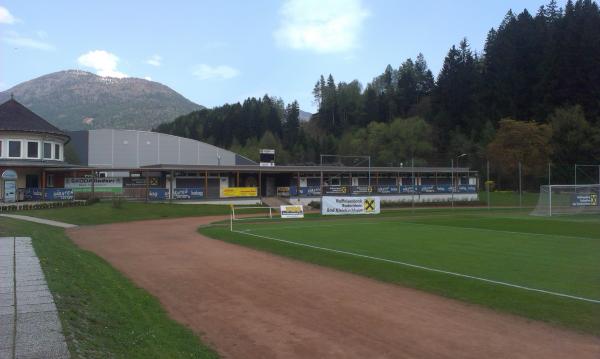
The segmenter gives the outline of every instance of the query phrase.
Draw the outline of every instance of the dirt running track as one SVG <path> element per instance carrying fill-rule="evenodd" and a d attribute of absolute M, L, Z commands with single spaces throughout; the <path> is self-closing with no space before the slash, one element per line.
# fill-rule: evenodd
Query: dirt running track
<path fill-rule="evenodd" d="M 582 335 L 509 315 L 504 315 L 472 305 L 338 271 L 296 261 L 203 237 L 196 232 L 197 226 L 219 219 L 215 217 L 203 217 L 139 222 L 74 228 L 66 231 L 77 244 L 100 255 L 140 286 L 156 296 L 174 319 L 190 327 L 226 358 L 546 358 L 600 358 L 600 338 Z"/>

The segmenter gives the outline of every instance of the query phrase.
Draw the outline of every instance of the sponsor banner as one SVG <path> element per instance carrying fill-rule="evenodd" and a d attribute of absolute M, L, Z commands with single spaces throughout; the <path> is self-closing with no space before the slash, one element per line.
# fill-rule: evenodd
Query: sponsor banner
<path fill-rule="evenodd" d="M 167 200 L 168 198 L 168 189 L 162 188 L 150 188 L 148 191 L 148 199 L 151 200 Z"/>
<path fill-rule="evenodd" d="M 383 186 L 377 186 L 376 188 L 376 192 L 380 194 L 396 194 L 400 191 L 399 190 L 398 186 L 394 185 L 390 185 L 386 186 L 382 185 Z"/>
<path fill-rule="evenodd" d="M 350 188 L 353 195 L 369 195 L 373 192 L 373 188 L 372 186 L 364 185 L 362 186 L 353 186 Z"/>
<path fill-rule="evenodd" d="M 437 191 L 436 186 L 434 185 L 421 185 L 416 187 L 419 193 L 426 193 L 424 194 L 431 193 L 436 193 Z"/>
<path fill-rule="evenodd" d="M 587 194 L 578 194 L 572 195 L 572 197 L 571 206 L 575 207 L 579 207 L 598 206 L 598 194 L 596 193 L 591 193 Z"/>
<path fill-rule="evenodd" d="M 221 197 L 256 197 L 258 196 L 257 187 L 225 187 L 221 189 Z"/>
<path fill-rule="evenodd" d="M 376 214 L 380 213 L 380 197 L 337 197 L 329 196 L 331 197 L 324 196 L 321 200 L 321 215 L 341 215 L 364 214 Z"/>
<path fill-rule="evenodd" d="M 123 189 L 123 181 L 121 177 L 104 177 L 90 178 L 86 177 L 78 178 L 71 178 L 67 177 L 65 180 L 65 188 L 73 189 L 72 190 L 77 193 L 80 192 L 91 192 L 92 186 L 92 180 L 94 184 L 94 192 L 107 192 L 122 193 Z"/>
<path fill-rule="evenodd" d="M 399 187 L 399 193 L 402 194 L 409 194 L 416 193 L 416 192 L 413 186 L 411 185 L 403 185 Z"/>
<path fill-rule="evenodd" d="M 280 208 L 280 212 L 281 218 L 304 218 L 303 206 L 301 205 L 281 205 Z"/>
<path fill-rule="evenodd" d="M 123 177 L 123 188 L 146 188 L 146 177 Z M 159 177 L 148 177 L 148 187 L 164 187 L 164 185 Z"/>
<path fill-rule="evenodd" d="M 24 199 L 28 201 L 33 201 L 42 200 L 43 196 L 42 190 L 38 188 L 26 188 L 24 194 Z"/>
<path fill-rule="evenodd" d="M 469 193 L 476 192 L 476 186 L 474 185 L 458 185 L 457 190 L 457 192 L 462 193 Z"/>
<path fill-rule="evenodd" d="M 299 195 L 310 196 L 319 196 L 321 195 L 321 191 L 319 186 L 311 186 L 307 187 L 301 187 L 298 189 L 298 193 Z"/>
<path fill-rule="evenodd" d="M 25 200 L 32 201 L 38 201 L 43 199 L 49 201 L 69 201 L 74 199 L 74 193 L 72 189 L 60 188 L 46 188 L 44 192 L 39 188 L 29 188 L 25 190 L 24 195 Z"/>
<path fill-rule="evenodd" d="M 173 199 L 186 200 L 202 199 L 204 197 L 204 193 L 203 188 L 175 188 L 173 191 Z"/>
<path fill-rule="evenodd" d="M 291 193 L 291 187 L 277 187 L 277 196 L 284 197 L 290 197 Z"/>
<path fill-rule="evenodd" d="M 452 193 L 452 185 L 448 184 L 449 185 L 438 185 L 436 186 L 438 194 L 439 193 Z"/>
<path fill-rule="evenodd" d="M 69 201 L 74 199 L 74 192 L 72 189 L 62 188 L 47 188 L 44 192 L 44 199 L 50 201 Z"/>
<path fill-rule="evenodd" d="M 348 186 L 328 186 L 323 188 L 323 195 L 343 195 L 350 194 L 350 187 Z"/>

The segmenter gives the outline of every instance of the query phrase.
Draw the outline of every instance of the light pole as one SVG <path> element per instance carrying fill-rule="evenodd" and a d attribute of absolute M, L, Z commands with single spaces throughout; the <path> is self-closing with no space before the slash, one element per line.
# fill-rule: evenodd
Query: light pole
<path fill-rule="evenodd" d="M 454 208 L 454 194 L 455 190 L 454 171 L 454 158 L 452 158 L 451 161 L 451 189 L 452 187 L 451 202 L 452 208 Z M 461 155 L 456 156 L 457 166 L 458 167 L 460 157 L 461 158 L 467 156 L 467 154 L 465 153 L 459 154 Z"/>

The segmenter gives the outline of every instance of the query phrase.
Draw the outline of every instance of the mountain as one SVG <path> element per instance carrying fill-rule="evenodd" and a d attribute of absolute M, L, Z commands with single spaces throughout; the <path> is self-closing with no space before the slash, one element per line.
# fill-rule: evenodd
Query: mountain
<path fill-rule="evenodd" d="M 302 110 L 300 110 L 299 115 L 299 120 L 302 121 L 309 121 L 312 115 L 313 114 Z"/>
<path fill-rule="evenodd" d="M 149 130 L 161 123 L 169 122 L 177 117 L 204 108 L 192 102 L 170 88 L 160 83 L 137 78 L 119 78 L 103 77 L 81 70 L 68 70 L 48 74 L 20 84 L 0 93 L 0 104 L 10 98 L 12 92 L 15 99 L 54 125 L 65 130 L 76 130 L 106 128 Z"/>

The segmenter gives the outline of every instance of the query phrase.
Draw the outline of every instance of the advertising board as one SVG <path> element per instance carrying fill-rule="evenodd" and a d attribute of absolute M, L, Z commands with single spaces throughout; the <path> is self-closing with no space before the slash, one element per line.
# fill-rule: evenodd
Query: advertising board
<path fill-rule="evenodd" d="M 321 200 L 321 215 L 342 215 L 365 214 L 376 214 L 380 213 L 380 197 L 342 197 L 324 196 Z"/>
<path fill-rule="evenodd" d="M 98 177 L 94 178 L 88 177 L 66 177 L 65 180 L 65 188 L 71 189 L 75 192 L 91 192 L 92 186 L 92 181 L 94 184 L 94 192 L 107 192 L 122 193 L 123 189 L 123 181 L 121 177 Z"/>
<path fill-rule="evenodd" d="M 221 197 L 257 197 L 257 187 L 226 187 L 221 189 Z"/>
<path fill-rule="evenodd" d="M 280 212 L 281 218 L 304 218 L 303 206 L 301 205 L 281 205 L 280 208 Z"/>
<path fill-rule="evenodd" d="M 572 199 L 571 204 L 572 207 L 581 207 L 598 206 L 598 194 L 596 193 L 590 193 L 586 194 L 578 194 L 572 195 Z"/>

